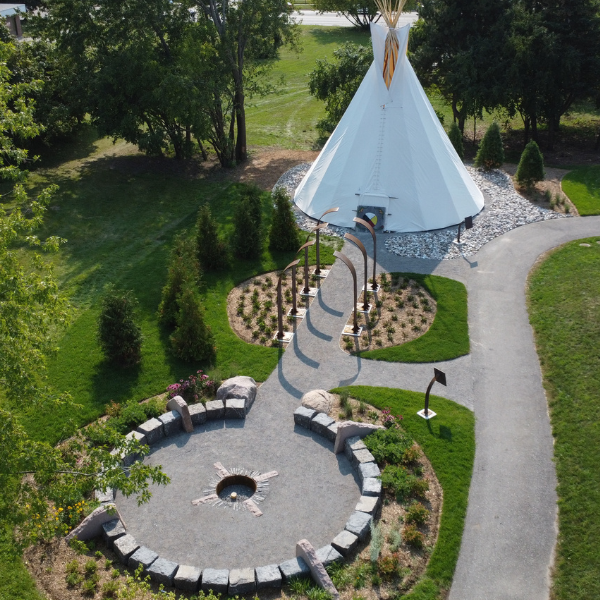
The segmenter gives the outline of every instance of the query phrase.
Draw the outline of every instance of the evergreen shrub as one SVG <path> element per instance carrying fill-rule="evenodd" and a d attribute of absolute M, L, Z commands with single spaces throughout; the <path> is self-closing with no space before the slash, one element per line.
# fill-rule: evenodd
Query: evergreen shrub
<path fill-rule="evenodd" d="M 516 179 L 519 184 L 531 189 L 535 183 L 544 179 L 545 174 L 544 169 L 543 157 L 536 142 L 531 140 L 524 149 L 520 159 L 516 174 Z"/>
<path fill-rule="evenodd" d="M 457 123 L 453 122 L 448 134 L 450 140 L 452 144 L 460 159 L 464 161 L 464 153 L 463 136 Z"/>
<path fill-rule="evenodd" d="M 269 236 L 269 248 L 278 251 L 297 251 L 300 246 L 300 234 L 296 222 L 290 198 L 284 188 L 278 187 L 273 194 L 273 200 L 275 208 Z"/>
<path fill-rule="evenodd" d="M 218 233 L 218 226 L 216 220 L 212 217 L 209 205 L 205 204 L 200 207 L 196 225 L 196 249 L 197 255 L 201 268 L 207 271 L 218 271 L 226 269 L 229 265 L 229 250 L 227 244 Z"/>
<path fill-rule="evenodd" d="M 194 241 L 186 238 L 183 234 L 176 238 L 171 255 L 166 284 L 163 288 L 161 300 L 158 310 L 159 320 L 165 325 L 173 328 L 176 324 L 179 308 L 177 300 L 184 285 L 189 284 L 197 285 L 199 281 L 200 267 L 196 254 L 196 247 Z"/>
<path fill-rule="evenodd" d="M 498 168 L 504 163 L 504 153 L 499 124 L 493 122 L 488 129 L 485 134 L 475 158 L 475 166 L 483 168 L 487 170 Z"/>
<path fill-rule="evenodd" d="M 135 321 L 135 308 L 137 301 L 130 291 L 117 290 L 114 286 L 110 286 L 102 301 L 101 311 L 98 320 L 98 341 L 107 359 L 123 366 L 131 366 L 139 362 L 141 358 L 142 333 L 140 328 Z"/>
<path fill-rule="evenodd" d="M 170 339 L 174 354 L 179 358 L 185 361 L 201 361 L 212 362 L 215 354 L 214 339 L 211 329 L 205 324 L 204 313 L 199 294 L 193 285 L 188 283 L 183 288 L 178 298 L 179 310 L 177 316 L 177 326 Z"/>
<path fill-rule="evenodd" d="M 247 259 L 256 258 L 261 256 L 263 251 L 262 222 L 262 199 L 253 192 L 249 193 L 242 193 L 234 214 L 234 232 L 232 238 L 232 247 L 235 255 L 240 258 Z"/>

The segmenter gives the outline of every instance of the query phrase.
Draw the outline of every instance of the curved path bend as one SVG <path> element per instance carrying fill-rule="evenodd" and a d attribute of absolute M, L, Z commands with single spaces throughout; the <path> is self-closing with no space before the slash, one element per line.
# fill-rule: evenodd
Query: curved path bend
<path fill-rule="evenodd" d="M 462 281 L 468 288 L 471 355 L 435 365 L 447 372 L 448 388 L 437 387 L 435 392 L 475 410 L 476 422 L 476 454 L 466 522 L 458 564 L 449 600 L 545 600 L 549 597 L 550 575 L 557 532 L 556 478 L 553 462 L 553 442 L 539 363 L 526 308 L 526 279 L 537 258 L 545 251 L 572 240 L 600 234 L 600 217 L 549 220 L 520 227 L 495 239 L 469 259 L 441 261 L 402 258 L 384 251 L 382 235 L 378 241 L 378 260 L 381 271 L 408 271 L 441 275 Z M 356 384 L 379 385 L 422 391 L 431 376 L 432 364 L 403 364 L 364 360 L 346 355 L 338 347 L 340 332 L 349 315 L 352 301 L 351 278 L 346 266 L 337 262 L 325 282 L 276 369 L 260 390 L 265 395 L 287 393 L 297 398 L 310 389 Z M 344 250 L 361 272 L 362 258 L 355 246 L 346 243 Z M 362 234 L 361 239 L 372 257 L 372 243 Z"/>

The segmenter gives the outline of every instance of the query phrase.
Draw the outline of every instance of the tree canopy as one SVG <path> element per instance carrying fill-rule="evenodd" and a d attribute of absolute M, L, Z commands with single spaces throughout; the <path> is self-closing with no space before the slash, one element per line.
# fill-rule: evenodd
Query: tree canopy
<path fill-rule="evenodd" d="M 37 83 L 10 85 L 11 72 L 6 66 L 6 61 L 15 48 L 0 41 L 0 179 L 15 183 L 8 196 L 12 206 L 10 211 L 0 210 L 0 388 L 5 399 L 0 407 L 0 522 L 14 526 L 16 539 L 23 544 L 70 528 L 79 516 L 72 511 L 73 505 L 80 506 L 84 494 L 94 489 L 118 488 L 128 495 L 136 492 L 140 501 L 149 499 L 149 482 L 166 483 L 167 479 L 160 469 L 137 463 L 126 471 L 122 469 L 120 454 L 141 451 L 139 445 L 117 435 L 113 441 L 118 453 L 113 454 L 105 447 L 94 448 L 78 434 L 57 447 L 29 438 L 12 409 L 19 405 L 21 414 L 34 408 L 40 417 L 60 403 L 73 406 L 69 395 L 56 395 L 48 384 L 46 376 L 47 358 L 55 347 L 54 332 L 65 324 L 69 317 L 68 303 L 60 293 L 51 269 L 36 251 L 56 251 L 64 240 L 54 237 L 41 240 L 33 234 L 39 228 L 56 188 L 52 186 L 44 190 L 33 200 L 28 198 L 22 185 L 28 173 L 19 168 L 30 159 L 28 152 L 16 143 L 38 135 L 41 128 L 34 120 L 35 105 L 27 96 Z M 26 245 L 36 252 L 26 268 L 20 250 Z"/>

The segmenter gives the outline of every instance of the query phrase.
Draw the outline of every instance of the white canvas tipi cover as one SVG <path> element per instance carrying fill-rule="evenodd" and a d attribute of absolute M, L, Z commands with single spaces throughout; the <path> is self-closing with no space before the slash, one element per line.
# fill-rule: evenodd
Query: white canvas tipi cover
<path fill-rule="evenodd" d="M 299 208 L 311 217 L 318 218 L 328 209 L 339 206 L 339 212 L 328 215 L 327 220 L 337 225 L 353 228 L 359 206 L 381 207 L 385 230 L 403 232 L 431 230 L 457 224 L 481 211 L 484 204 L 483 196 L 467 172 L 440 123 L 406 56 L 410 24 L 395 30 L 399 44 L 397 62 L 388 88 L 384 79 L 385 44 L 388 27 L 371 23 L 374 61 L 341 120 L 318 157 L 296 190 L 294 199 Z"/>

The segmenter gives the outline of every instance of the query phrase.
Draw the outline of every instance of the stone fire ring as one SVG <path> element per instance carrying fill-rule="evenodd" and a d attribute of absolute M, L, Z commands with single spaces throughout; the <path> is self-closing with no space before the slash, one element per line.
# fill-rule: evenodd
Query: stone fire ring
<path fill-rule="evenodd" d="M 178 564 L 137 543 L 120 518 L 114 518 L 114 491 L 109 490 L 105 493 L 97 491 L 96 496 L 103 506 L 95 511 L 67 536 L 88 539 L 101 533 L 108 547 L 113 549 L 121 562 L 133 570 L 142 565 L 144 572 L 155 582 L 186 591 L 210 590 L 231 596 L 253 593 L 260 589 L 278 588 L 295 577 L 312 574 L 309 565 L 299 556 L 278 564 L 246 569 L 212 569 Z M 377 515 L 381 505 L 382 491 L 379 467 L 361 438 L 378 427 L 347 421 L 340 424 L 325 414 L 300 405 L 294 412 L 294 421 L 297 426 L 310 430 L 326 439 L 335 453 L 343 451 L 355 470 L 361 483 L 361 496 L 344 529 L 327 545 L 315 551 L 317 558 L 325 566 L 341 560 L 355 549 L 359 542 L 369 540 L 371 520 Z M 151 419 L 127 435 L 144 444 L 153 445 L 162 439 L 180 432 L 183 427 L 185 414 L 190 414 L 192 425 L 200 425 L 211 419 L 226 418 L 226 403 L 220 400 L 189 406 L 179 397 L 176 408 L 156 419 Z M 239 468 L 226 469 L 219 463 L 215 463 L 217 477 L 203 497 L 191 502 L 198 504 L 213 495 L 214 505 L 228 505 L 219 498 L 219 494 L 226 486 L 219 486 L 229 477 L 247 477 L 256 483 L 256 492 L 248 500 L 258 500 L 256 496 L 265 491 L 267 480 L 277 475 L 275 471 L 263 474 Z M 140 458 L 132 455 L 122 457 L 123 465 L 130 465 Z M 236 406 L 235 414 L 244 419 L 248 408 L 245 403 L 243 408 Z M 85 522 L 94 517 L 96 521 L 91 525 Z M 258 516 L 250 507 L 244 507 Z M 101 521 L 101 531 L 97 530 Z"/>

